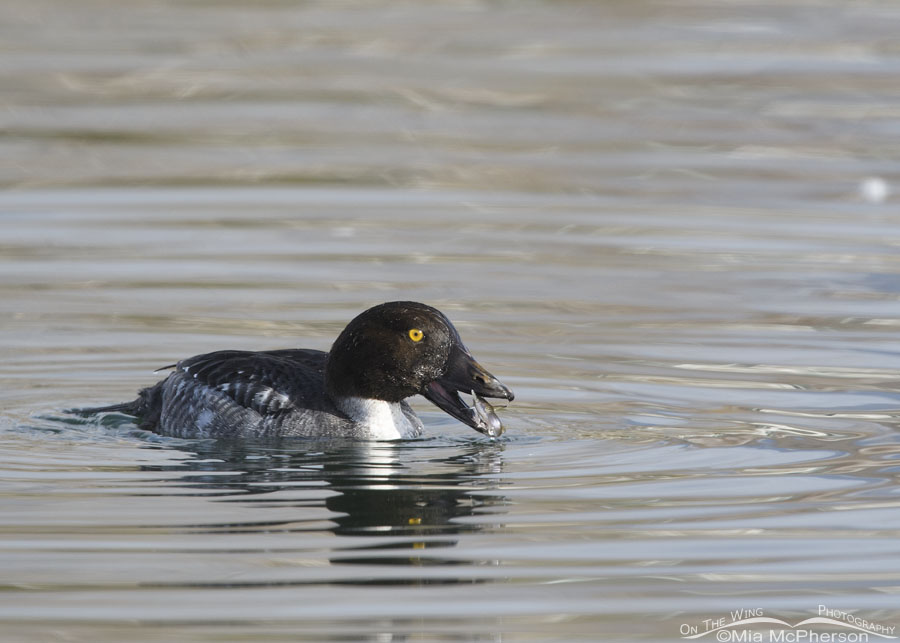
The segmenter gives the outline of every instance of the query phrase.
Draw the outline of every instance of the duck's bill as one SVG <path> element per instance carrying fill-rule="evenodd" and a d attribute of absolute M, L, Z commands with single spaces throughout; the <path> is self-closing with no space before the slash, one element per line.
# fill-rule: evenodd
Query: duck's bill
<path fill-rule="evenodd" d="M 491 437 L 498 437 L 503 431 L 503 427 L 493 408 L 484 398 L 499 398 L 511 401 L 515 398 L 513 392 L 482 367 L 467 351 L 455 346 L 448 362 L 449 366 L 445 374 L 428 385 L 423 394 L 427 399 L 453 417 L 467 425 Z M 471 404 L 466 403 L 460 393 L 471 398 Z"/>

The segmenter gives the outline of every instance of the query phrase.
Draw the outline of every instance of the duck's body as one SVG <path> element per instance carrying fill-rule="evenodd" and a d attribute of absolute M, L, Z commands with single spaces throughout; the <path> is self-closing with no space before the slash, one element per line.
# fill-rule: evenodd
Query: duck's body
<path fill-rule="evenodd" d="M 452 324 L 437 309 L 413 302 L 392 302 L 369 309 L 350 322 L 328 353 L 306 349 L 290 349 L 259 352 L 222 350 L 178 361 L 169 377 L 142 391 L 135 401 L 88 411 L 121 411 L 140 417 L 142 427 L 167 435 L 186 438 L 325 437 L 384 440 L 417 437 L 424 427 L 405 399 L 419 392 L 461 421 L 489 435 L 496 436 L 503 430 L 496 416 L 478 396 L 513 398 L 512 392 L 481 367 L 466 350 Z M 459 397 L 459 391 L 475 395 L 475 408 L 465 405 Z"/>
<path fill-rule="evenodd" d="M 333 400 L 325 393 L 324 374 L 328 353 L 307 349 L 288 349 L 264 352 L 222 351 L 196 356 L 179 362 L 168 378 L 141 392 L 140 398 L 123 410 L 142 417 L 142 426 L 176 437 L 195 438 L 286 437 L 338 437 L 385 440 L 415 437 L 422 433 L 422 423 L 405 401 L 391 402 L 350 397 Z"/>

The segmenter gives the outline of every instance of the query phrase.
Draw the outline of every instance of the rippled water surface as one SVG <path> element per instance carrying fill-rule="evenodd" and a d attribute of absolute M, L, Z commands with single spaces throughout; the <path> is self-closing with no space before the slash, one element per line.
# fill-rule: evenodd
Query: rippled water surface
<path fill-rule="evenodd" d="M 821 604 L 900 629 L 900 216 L 892 190 L 900 181 L 899 7 L 895 2 L 628 2 L 124 3 L 12 0 L 0 6 L 0 352 L 0 629 L 3 641 L 559 641 L 678 640 L 693 626 L 751 607 L 792 624 L 813 616 Z M 397 298 L 426 301 L 448 313 L 477 359 L 516 391 L 502 440 L 489 441 L 419 399 L 427 436 L 398 443 L 225 443 L 174 440 L 144 433 L 121 414 L 86 420 L 65 413 L 72 406 L 121 402 L 157 379 L 152 370 L 190 355 L 218 349 L 327 348 L 346 322 L 369 305 Z"/>

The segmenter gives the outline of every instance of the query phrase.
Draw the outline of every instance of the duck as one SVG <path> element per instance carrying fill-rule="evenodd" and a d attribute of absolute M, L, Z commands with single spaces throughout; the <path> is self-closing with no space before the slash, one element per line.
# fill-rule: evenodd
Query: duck
<path fill-rule="evenodd" d="M 311 349 L 285 349 L 261 351 L 222 350 L 189 357 L 159 370 L 172 370 L 166 378 L 140 391 L 134 401 L 80 410 L 82 414 L 115 412 L 133 415 L 141 428 L 171 437 L 229 439 L 300 437 L 394 440 L 420 437 L 425 426 L 406 400 L 420 394 L 455 419 L 493 439 L 503 433 L 503 426 L 487 398 L 512 401 L 515 394 L 475 360 L 448 317 L 432 306 L 412 301 L 393 301 L 371 307 L 352 319 L 338 336 L 328 352 Z"/>

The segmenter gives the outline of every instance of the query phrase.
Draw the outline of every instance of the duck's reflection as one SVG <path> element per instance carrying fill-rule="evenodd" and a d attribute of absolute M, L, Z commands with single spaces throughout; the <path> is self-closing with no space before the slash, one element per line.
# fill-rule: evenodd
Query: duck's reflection
<path fill-rule="evenodd" d="M 393 443 L 247 443 L 209 442 L 189 445 L 194 457 L 188 464 L 190 472 L 180 477 L 179 485 L 196 489 L 198 494 L 219 496 L 221 500 L 258 503 L 262 506 L 297 507 L 298 520 L 287 523 L 263 522 L 250 525 L 228 525 L 230 529 L 290 530 L 303 531 L 303 507 L 326 507 L 330 520 L 324 524 L 317 515 L 314 529 L 326 528 L 340 537 L 371 537 L 356 544 L 345 542 L 334 549 L 328 561 L 333 564 L 429 566 L 467 564 L 459 559 L 442 557 L 433 550 L 454 547 L 458 540 L 453 536 L 485 529 L 488 525 L 479 516 L 502 513 L 507 500 L 495 490 L 501 486 L 503 442 L 478 441 L 459 443 L 416 441 Z M 455 579 L 419 579 L 357 579 L 361 583 L 405 583 L 461 582 Z"/>

